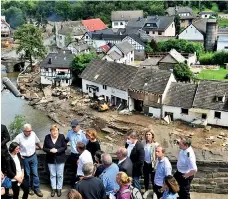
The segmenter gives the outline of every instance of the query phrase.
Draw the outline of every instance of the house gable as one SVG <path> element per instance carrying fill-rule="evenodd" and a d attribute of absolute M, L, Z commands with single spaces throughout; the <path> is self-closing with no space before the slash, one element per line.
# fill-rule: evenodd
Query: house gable
<path fill-rule="evenodd" d="M 204 40 L 204 36 L 201 31 L 200 31 L 192 24 L 190 25 L 181 32 L 178 37 L 179 37 L 179 39 L 191 40 L 196 41 L 202 41 Z"/>
<path fill-rule="evenodd" d="M 157 63 L 170 63 L 175 64 L 180 63 L 178 61 L 169 54 L 168 54 Z"/>

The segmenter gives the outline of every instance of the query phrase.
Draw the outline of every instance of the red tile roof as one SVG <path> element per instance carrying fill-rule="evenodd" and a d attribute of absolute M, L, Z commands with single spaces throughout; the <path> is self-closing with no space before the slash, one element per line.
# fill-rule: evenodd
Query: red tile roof
<path fill-rule="evenodd" d="M 101 48 L 103 52 L 107 53 L 110 48 L 109 45 L 104 45 L 99 47 Z"/>
<path fill-rule="evenodd" d="M 82 20 L 82 24 L 90 31 L 101 30 L 108 28 L 107 27 L 104 23 L 100 18 L 98 18 L 94 19 Z"/>

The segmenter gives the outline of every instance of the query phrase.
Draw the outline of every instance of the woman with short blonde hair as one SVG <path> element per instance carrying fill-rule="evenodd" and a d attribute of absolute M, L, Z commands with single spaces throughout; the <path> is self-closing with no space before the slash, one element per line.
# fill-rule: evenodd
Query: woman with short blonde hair
<path fill-rule="evenodd" d="M 131 194 L 129 190 L 130 184 L 131 186 L 132 178 L 128 176 L 125 172 L 119 172 L 116 177 L 116 180 L 120 187 L 119 191 L 117 193 L 117 199 L 131 199 Z"/>
<path fill-rule="evenodd" d="M 82 197 L 80 193 L 76 190 L 75 189 L 71 189 L 68 193 L 67 195 L 68 199 L 82 199 Z"/>
<path fill-rule="evenodd" d="M 59 128 L 57 124 L 55 124 L 51 126 L 50 130 L 50 134 L 46 135 L 45 138 L 43 147 L 43 151 L 47 153 L 46 158 L 46 162 L 48 163 L 48 167 L 50 172 L 50 178 L 52 190 L 51 193 L 51 197 L 55 197 L 55 193 L 57 190 L 57 196 L 60 197 L 63 184 L 63 178 L 64 168 L 66 157 L 65 150 L 66 152 L 67 147 L 64 135 L 59 133 Z"/>
<path fill-rule="evenodd" d="M 96 151 L 100 150 L 100 148 L 101 150 L 100 145 L 97 139 L 97 131 L 93 128 L 88 128 L 90 129 L 86 129 L 86 137 L 89 141 L 87 145 L 86 144 L 86 149 L 91 153 L 93 160 L 94 162 L 95 160 L 95 155 Z"/>

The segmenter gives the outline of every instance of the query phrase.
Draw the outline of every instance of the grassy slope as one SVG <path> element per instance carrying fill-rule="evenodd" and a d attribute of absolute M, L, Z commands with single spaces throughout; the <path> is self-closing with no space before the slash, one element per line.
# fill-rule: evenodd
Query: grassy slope
<path fill-rule="evenodd" d="M 200 79 L 215 80 L 224 80 L 228 81 L 228 79 L 225 79 L 226 74 L 228 74 L 228 70 L 223 69 L 225 68 L 221 68 L 218 70 L 209 70 L 205 69 L 201 71 L 199 75 L 196 77 Z"/>

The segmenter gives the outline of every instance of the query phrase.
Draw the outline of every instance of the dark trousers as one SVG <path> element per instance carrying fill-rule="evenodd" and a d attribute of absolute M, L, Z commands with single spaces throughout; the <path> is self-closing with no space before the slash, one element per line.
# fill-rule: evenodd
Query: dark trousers
<path fill-rule="evenodd" d="M 189 177 L 186 179 L 182 176 L 185 174 L 183 174 L 178 171 L 174 174 L 174 176 L 177 181 L 179 185 L 179 189 L 180 188 L 178 195 L 179 193 L 179 199 L 190 199 L 190 185 L 194 177 L 194 176 Z"/>
<path fill-rule="evenodd" d="M 160 193 L 160 188 L 161 190 L 162 186 L 159 186 L 155 184 L 154 185 L 153 189 L 155 193 L 156 194 L 158 199 L 160 199 L 162 197 L 163 193 L 161 191 Z"/>
<path fill-rule="evenodd" d="M 26 181 L 24 179 L 20 186 L 18 186 L 18 182 L 17 181 L 13 182 L 12 182 L 13 198 L 14 199 L 18 199 L 19 197 L 20 188 L 22 188 L 23 192 L 24 192 L 22 198 L 23 199 L 28 199 L 29 189 L 29 187 Z"/>
<path fill-rule="evenodd" d="M 153 186 L 154 184 L 154 179 L 155 173 L 153 167 L 152 169 L 152 165 L 151 163 L 149 164 L 146 162 L 144 162 L 143 171 L 144 178 L 144 182 L 145 190 L 147 191 L 149 188 L 149 179 L 151 174 L 151 180 Z"/>
<path fill-rule="evenodd" d="M 70 165 L 70 169 L 72 170 L 73 174 L 72 178 L 72 182 L 71 183 L 73 187 L 74 185 L 77 180 L 76 176 L 77 168 L 77 162 L 79 158 L 79 156 L 80 154 L 71 153 L 69 156 L 67 161 Z"/>

